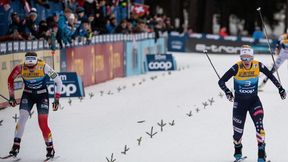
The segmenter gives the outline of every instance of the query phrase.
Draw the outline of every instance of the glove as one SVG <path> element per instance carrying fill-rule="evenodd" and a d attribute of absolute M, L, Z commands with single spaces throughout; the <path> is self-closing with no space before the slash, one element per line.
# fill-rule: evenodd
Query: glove
<path fill-rule="evenodd" d="M 231 91 L 229 89 L 225 91 L 225 94 L 227 98 L 230 102 L 233 102 L 234 101 L 234 97 Z"/>
<path fill-rule="evenodd" d="M 281 86 L 282 87 L 278 88 L 279 92 L 280 95 L 282 100 L 286 98 L 286 93 L 285 89 Z"/>
<path fill-rule="evenodd" d="M 59 101 L 59 99 L 55 98 L 53 103 L 52 104 L 53 111 L 57 111 L 60 104 Z"/>
<path fill-rule="evenodd" d="M 14 97 L 10 97 L 9 101 L 8 101 L 11 106 L 14 107 L 18 104 L 17 103 Z"/>

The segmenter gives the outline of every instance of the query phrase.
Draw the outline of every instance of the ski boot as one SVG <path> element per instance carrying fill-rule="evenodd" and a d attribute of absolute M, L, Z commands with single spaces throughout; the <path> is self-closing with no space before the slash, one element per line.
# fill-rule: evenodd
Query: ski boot
<path fill-rule="evenodd" d="M 47 152 L 46 157 L 49 158 L 54 158 L 55 152 L 54 148 L 52 147 L 54 146 L 47 146 L 46 151 L 47 149 Z"/>
<path fill-rule="evenodd" d="M 234 145 L 235 152 L 234 153 L 234 157 L 236 161 L 241 159 L 242 157 L 242 144 L 240 143 L 236 144 L 235 142 Z"/>
<path fill-rule="evenodd" d="M 18 154 L 20 149 L 20 145 L 21 139 L 19 138 L 15 138 L 14 141 L 14 143 L 10 152 L 9 151 L 9 155 L 13 155 L 15 158 Z"/>
<path fill-rule="evenodd" d="M 266 156 L 265 147 L 265 143 L 259 143 L 258 146 L 258 162 L 266 162 Z"/>

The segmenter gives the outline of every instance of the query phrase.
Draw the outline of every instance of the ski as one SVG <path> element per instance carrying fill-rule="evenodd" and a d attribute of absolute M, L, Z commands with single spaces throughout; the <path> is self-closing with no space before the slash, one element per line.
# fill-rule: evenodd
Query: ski
<path fill-rule="evenodd" d="M 0 159 L 9 159 L 13 161 L 14 162 L 20 161 L 22 159 L 13 155 L 6 155 L 8 156 L 0 157 Z"/>
<path fill-rule="evenodd" d="M 246 158 L 247 160 L 247 156 L 244 156 L 239 159 L 234 160 L 234 162 L 241 162 L 245 160 Z"/>
<path fill-rule="evenodd" d="M 50 157 L 46 158 L 43 162 L 48 162 L 56 160 L 59 158 L 60 158 L 60 156 L 56 156 L 54 157 Z"/>

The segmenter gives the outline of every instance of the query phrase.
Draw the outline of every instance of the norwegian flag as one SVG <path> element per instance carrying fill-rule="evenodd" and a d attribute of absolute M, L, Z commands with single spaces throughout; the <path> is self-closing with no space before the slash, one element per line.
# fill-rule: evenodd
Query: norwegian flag
<path fill-rule="evenodd" d="M 149 6 L 142 4 L 140 4 L 134 3 L 133 10 L 132 8 L 132 13 L 137 15 L 141 17 L 141 16 L 145 15 L 145 13 L 149 12 Z"/>

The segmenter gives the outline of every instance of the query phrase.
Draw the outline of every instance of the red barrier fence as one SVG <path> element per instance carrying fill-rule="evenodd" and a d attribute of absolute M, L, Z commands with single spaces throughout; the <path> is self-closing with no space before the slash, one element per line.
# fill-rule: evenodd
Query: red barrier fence
<path fill-rule="evenodd" d="M 86 46 L 75 48 L 70 48 L 66 49 L 67 71 L 76 71 L 81 78 L 84 83 L 84 86 L 94 85 L 94 84 L 110 80 L 116 77 L 124 77 L 124 42 L 114 42 L 112 43 L 103 43 L 94 45 Z"/>

